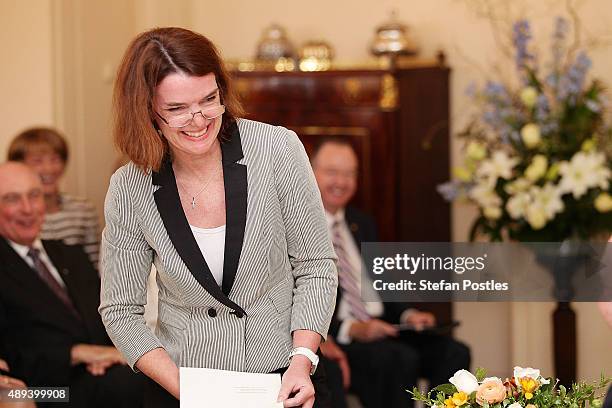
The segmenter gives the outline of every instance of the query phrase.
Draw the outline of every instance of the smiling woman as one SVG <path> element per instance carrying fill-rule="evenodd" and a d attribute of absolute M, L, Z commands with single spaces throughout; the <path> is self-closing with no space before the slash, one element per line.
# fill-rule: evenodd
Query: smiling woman
<path fill-rule="evenodd" d="M 323 373 L 316 370 L 318 357 L 314 354 L 327 333 L 334 307 L 337 282 L 333 250 L 328 235 L 320 196 L 304 150 L 295 133 L 283 128 L 238 118 L 243 113 L 215 46 L 202 35 L 181 28 L 159 28 L 140 34 L 128 47 L 116 79 L 114 101 L 116 146 L 132 161 L 118 170 L 112 177 L 105 205 L 106 226 L 102 241 L 102 284 L 100 312 L 110 336 L 131 365 L 150 377 L 147 406 L 178 407 L 179 389 L 179 366 L 208 368 L 261 373 L 283 373 L 279 399 L 287 407 L 330 407 Z M 157 270 L 159 316 L 155 335 L 147 328 L 143 316 L 148 276 L 153 263 Z"/>
<path fill-rule="evenodd" d="M 46 211 L 45 221 L 41 233 L 41 238 L 48 240 L 61 240 L 68 245 L 83 245 L 85 251 L 96 269 L 98 265 L 99 246 L 100 240 L 98 218 L 93 205 L 88 200 L 60 192 L 60 178 L 64 175 L 69 156 L 69 150 L 65 139 L 56 129 L 40 127 L 25 130 L 16 136 L 11 143 L 8 152 L 8 160 L 22 162 L 32 169 L 39 175 L 42 186 Z"/>

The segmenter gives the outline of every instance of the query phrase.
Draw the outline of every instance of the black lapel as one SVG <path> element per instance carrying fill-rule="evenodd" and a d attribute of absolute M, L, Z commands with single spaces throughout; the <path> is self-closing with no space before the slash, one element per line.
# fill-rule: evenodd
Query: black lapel
<path fill-rule="evenodd" d="M 156 205 L 170 239 L 182 260 L 200 285 L 218 301 L 235 310 L 246 314 L 241 307 L 229 299 L 217 284 L 198 246 L 181 205 L 171 160 L 167 158 L 158 172 L 152 172 L 152 184 L 161 186 L 154 194 Z M 228 234 L 230 220 L 227 220 L 226 235 Z M 226 195 L 226 208 L 228 200 Z M 227 243 L 225 252 L 227 255 Z M 226 267 L 224 265 L 224 276 Z"/>
<path fill-rule="evenodd" d="M 239 260 L 243 244 L 247 211 L 247 169 L 245 165 L 237 163 L 243 156 L 240 135 L 237 125 L 235 123 L 230 130 L 230 139 L 221 143 L 223 162 L 223 169 L 225 192 L 226 216 L 226 228 L 224 262 L 222 289 L 224 294 L 228 296 L 234 283 L 237 272 Z"/>
<path fill-rule="evenodd" d="M 54 324 L 63 326 L 67 330 L 74 333 L 81 333 L 76 327 L 81 327 L 81 323 L 66 307 L 51 290 L 37 275 L 36 271 L 32 269 L 24 259 L 19 256 L 4 238 L 0 238 L 0 256 L 3 264 L 1 268 L 7 274 L 20 283 L 20 290 L 35 302 L 40 303 L 44 308 L 44 314 L 47 318 L 52 320 Z M 61 272 L 54 263 L 54 266 Z"/>

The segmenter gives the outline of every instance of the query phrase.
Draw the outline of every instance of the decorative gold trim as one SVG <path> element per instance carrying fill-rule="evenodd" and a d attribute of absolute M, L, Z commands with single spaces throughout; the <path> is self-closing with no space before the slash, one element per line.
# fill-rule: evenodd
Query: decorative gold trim
<path fill-rule="evenodd" d="M 371 132 L 368 128 L 362 127 L 349 127 L 327 126 L 309 126 L 295 127 L 291 126 L 295 131 L 298 135 L 311 136 L 344 136 L 365 137 L 369 136 Z"/>
<path fill-rule="evenodd" d="M 397 69 L 407 69 L 426 68 L 441 67 L 440 63 L 434 58 L 399 57 L 394 60 L 394 66 L 388 58 L 382 58 L 356 62 L 347 61 L 345 62 L 332 62 L 328 71 L 350 71 L 354 70 L 365 71 L 389 71 L 392 65 Z M 242 72 L 265 71 L 279 72 L 277 65 L 273 62 L 261 62 L 249 60 L 226 60 L 225 63 L 229 70 Z M 290 72 L 289 66 L 284 65 L 282 70 Z M 301 72 L 294 69 L 293 72 Z"/>
<path fill-rule="evenodd" d="M 397 109 L 398 103 L 398 95 L 397 82 L 395 78 L 390 74 L 385 74 L 382 79 L 381 93 L 380 98 L 379 105 L 382 110 L 387 111 L 393 110 Z"/>

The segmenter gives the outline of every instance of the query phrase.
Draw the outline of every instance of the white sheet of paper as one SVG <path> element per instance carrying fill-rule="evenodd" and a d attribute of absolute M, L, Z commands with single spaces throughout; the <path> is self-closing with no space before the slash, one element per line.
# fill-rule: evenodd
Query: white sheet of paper
<path fill-rule="evenodd" d="M 213 408 L 217 407 L 230 408 L 282 408 L 284 404 L 276 402 L 281 384 L 281 374 L 260 374 L 229 371 L 203 368 L 194 368 L 180 367 L 180 408 Z"/>

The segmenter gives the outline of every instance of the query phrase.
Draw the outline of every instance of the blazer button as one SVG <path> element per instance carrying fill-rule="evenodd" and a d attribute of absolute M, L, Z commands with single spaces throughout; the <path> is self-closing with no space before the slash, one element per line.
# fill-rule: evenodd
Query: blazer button
<path fill-rule="evenodd" d="M 215 309 L 213 308 L 209 308 L 207 312 L 208 315 L 213 318 L 217 316 L 217 313 Z"/>
<path fill-rule="evenodd" d="M 241 311 L 237 310 L 238 311 L 234 311 L 230 313 L 233 314 L 238 318 L 242 318 L 244 315 Z"/>

